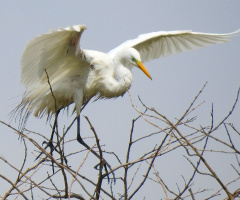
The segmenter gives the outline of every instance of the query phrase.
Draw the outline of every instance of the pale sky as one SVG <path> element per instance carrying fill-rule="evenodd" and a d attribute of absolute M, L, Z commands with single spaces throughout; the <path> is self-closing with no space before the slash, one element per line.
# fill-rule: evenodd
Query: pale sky
<path fill-rule="evenodd" d="M 0 103 L 0 120 L 10 123 L 9 114 L 21 100 L 21 96 L 24 92 L 24 86 L 20 84 L 20 59 L 25 45 L 29 40 L 38 35 L 49 32 L 49 30 L 76 24 L 85 24 L 87 28 L 81 39 L 82 48 L 107 52 L 123 42 L 136 37 L 140 34 L 156 31 L 191 30 L 196 32 L 219 33 L 227 33 L 235 31 L 240 28 L 240 1 L 230 0 L 193 1 L 189 0 L 147 1 L 139 0 L 105 1 L 93 0 L 87 1 L 73 0 L 29 1 L 24 0 L 20 1 L 0 1 L 0 23 L 1 27 L 0 48 L 1 72 Z M 172 119 L 176 118 L 181 116 L 205 82 L 209 82 L 198 102 L 205 101 L 197 114 L 199 118 L 199 123 L 205 124 L 209 123 L 211 107 L 213 102 L 216 123 L 228 113 L 235 99 L 237 91 L 240 85 L 240 55 L 240 35 L 233 38 L 231 42 L 163 58 L 152 61 L 144 64 L 154 80 L 150 80 L 139 70 L 133 69 L 133 82 L 130 92 L 135 104 L 141 107 L 138 98 L 138 94 L 145 104 L 151 107 L 155 107 L 158 111 Z M 89 104 L 82 114 L 88 116 L 96 129 L 102 144 L 105 144 L 108 151 L 114 151 L 121 154 L 122 148 L 126 149 L 132 119 L 138 115 L 132 107 L 128 95 L 123 96 L 125 97 L 114 100 L 102 100 Z M 21 155 L 17 154 L 22 145 L 17 136 L 5 126 L 1 125 L 0 153 L 17 163 L 22 161 Z M 31 116 L 26 127 L 32 130 L 46 132 L 46 137 L 50 137 L 50 130 L 44 119 L 37 119 Z M 163 191 L 156 189 L 156 193 L 142 194 L 147 199 L 158 199 L 165 196 Z M 230 119 L 240 128 L 239 119 L 240 104 L 237 105 L 234 116 Z M 84 137 L 91 133 L 83 116 L 81 130 Z M 169 163 L 162 163 L 164 174 L 168 173 L 167 169 L 176 164 L 172 159 Z M 220 160 L 213 161 L 213 165 L 221 165 Z M 178 180 L 182 180 L 179 173 L 173 184 Z M 144 130 L 144 124 L 140 124 L 139 130 Z M 0 185 L 5 184 L 0 178 Z M 76 147 L 82 148 L 77 142 Z M 17 127 L 16 123 L 12 122 L 13 126 Z M 75 131 L 71 137 L 75 138 Z M 169 175 L 169 179 L 176 178 Z"/>

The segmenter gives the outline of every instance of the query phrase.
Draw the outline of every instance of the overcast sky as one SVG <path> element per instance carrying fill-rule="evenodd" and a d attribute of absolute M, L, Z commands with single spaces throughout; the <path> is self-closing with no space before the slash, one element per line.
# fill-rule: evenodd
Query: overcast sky
<path fill-rule="evenodd" d="M 1 68 L 0 79 L 1 83 L 0 92 L 0 120 L 10 122 L 8 115 L 21 100 L 21 96 L 24 92 L 24 86 L 20 84 L 20 60 L 25 44 L 34 37 L 40 34 L 49 32 L 49 30 L 76 24 L 85 24 L 87 28 L 81 39 L 82 48 L 107 52 L 128 39 L 134 38 L 141 34 L 156 31 L 191 30 L 198 32 L 219 33 L 227 33 L 235 31 L 240 28 L 240 1 L 232 0 L 225 1 L 221 0 L 201 1 L 184 0 L 152 1 L 135 0 L 107 1 L 92 0 L 86 1 L 75 0 L 67 1 L 54 0 L 48 1 L 2 1 L 0 3 L 0 52 Z M 155 108 L 171 119 L 181 116 L 194 97 L 203 85 L 208 82 L 207 86 L 199 101 L 205 101 L 198 114 L 203 123 L 207 123 L 210 118 L 211 105 L 214 104 L 216 122 L 227 114 L 235 99 L 237 91 L 240 85 L 240 35 L 227 44 L 221 44 L 152 61 L 144 64 L 154 80 L 149 80 L 139 69 L 133 69 L 134 80 L 130 92 L 135 104 L 139 105 L 138 94 L 145 104 Z M 101 139 L 102 144 L 106 144 L 108 150 L 119 152 L 120 150 L 116 148 L 116 141 L 120 146 L 127 142 L 131 119 L 138 115 L 131 106 L 128 95 L 115 100 L 99 101 L 89 104 L 82 114 L 88 116 L 94 125 Z M 5 156 L 14 156 L 20 143 L 15 135 L 8 128 L 1 125 L 0 153 Z M 45 119 L 41 120 L 30 117 L 27 127 L 37 131 L 49 129 L 45 122 Z M 237 123 L 239 128 L 240 106 L 238 105 L 232 121 Z M 90 132 L 86 121 L 82 120 L 81 130 L 86 134 Z M 146 195 L 147 199 L 155 199 L 161 195 L 157 193 Z M 11 152 L 8 151 L 11 146 Z"/>

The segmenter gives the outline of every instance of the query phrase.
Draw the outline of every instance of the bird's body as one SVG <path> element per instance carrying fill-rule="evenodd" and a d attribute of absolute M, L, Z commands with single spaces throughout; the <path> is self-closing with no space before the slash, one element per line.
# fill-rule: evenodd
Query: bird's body
<path fill-rule="evenodd" d="M 25 110 L 27 116 L 32 113 L 39 118 L 45 114 L 51 115 L 73 103 L 74 103 L 77 115 L 79 115 L 81 110 L 89 101 L 92 97 L 101 98 L 112 98 L 122 96 L 130 87 L 133 79 L 131 71 L 131 68 L 135 66 L 140 68 L 149 78 L 151 78 L 148 72 L 142 64 L 142 62 L 146 62 L 150 60 L 188 50 L 206 46 L 211 44 L 227 42 L 234 33 L 226 34 L 214 34 L 196 33 L 189 31 L 157 32 L 141 35 L 136 39 L 127 41 L 115 49 L 107 53 L 81 49 L 79 45 L 79 41 L 82 33 L 85 29 L 85 26 L 78 25 L 73 26 L 36 37 L 28 43 L 23 54 L 21 62 L 21 81 L 26 87 L 26 92 L 21 103 L 16 109 L 23 111 Z"/>
<path fill-rule="evenodd" d="M 40 84 L 36 83 L 31 89 L 27 91 L 27 95 L 24 99 L 25 106 L 28 102 L 28 110 L 32 110 L 31 106 L 33 106 L 35 116 L 39 117 L 45 113 L 52 114 L 59 110 L 68 106 L 73 103 L 75 103 L 76 110 L 79 115 L 81 107 L 86 105 L 92 97 L 101 98 L 114 98 L 122 95 L 130 88 L 132 81 L 132 74 L 130 69 L 122 66 L 119 62 L 114 60 L 108 55 L 100 52 L 90 51 L 88 50 L 81 53 L 88 53 L 88 55 L 96 55 L 92 60 L 90 66 L 87 62 L 72 56 L 68 56 L 64 58 L 65 62 L 61 63 L 61 71 L 58 72 L 58 76 L 52 79 L 48 76 L 48 72 L 46 70 L 46 81 Z"/>

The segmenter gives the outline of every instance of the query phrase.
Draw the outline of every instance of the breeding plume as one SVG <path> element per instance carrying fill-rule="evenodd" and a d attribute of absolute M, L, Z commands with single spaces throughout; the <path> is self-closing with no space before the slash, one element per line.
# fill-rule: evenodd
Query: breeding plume
<path fill-rule="evenodd" d="M 79 42 L 82 34 L 86 27 L 82 25 L 76 25 L 66 28 L 62 28 L 58 30 L 54 30 L 49 33 L 38 36 L 32 39 L 26 46 L 21 59 L 21 82 L 26 86 L 26 91 L 20 104 L 17 108 L 18 111 L 23 112 L 25 117 L 29 116 L 32 112 L 37 117 L 41 117 L 46 114 L 50 116 L 73 103 L 78 117 L 82 108 L 86 106 L 90 99 L 94 97 L 98 99 L 105 98 L 112 98 L 122 96 L 130 87 L 133 79 L 131 70 L 134 66 L 140 69 L 151 79 L 151 77 L 149 73 L 142 63 L 158 58 L 218 43 L 224 43 L 229 41 L 230 37 L 239 32 L 239 31 L 227 34 L 216 34 L 202 33 L 187 31 L 154 32 L 141 35 L 135 39 L 129 40 L 107 53 L 82 49 Z"/>

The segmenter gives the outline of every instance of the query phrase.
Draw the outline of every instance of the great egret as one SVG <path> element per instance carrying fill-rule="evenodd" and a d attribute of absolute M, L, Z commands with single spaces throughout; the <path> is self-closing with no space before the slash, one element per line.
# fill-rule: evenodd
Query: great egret
<path fill-rule="evenodd" d="M 21 81 L 26 87 L 26 91 L 20 104 L 17 108 L 26 118 L 32 113 L 37 117 L 41 117 L 46 114 L 50 116 L 73 103 L 75 104 L 76 115 L 79 116 L 81 109 L 85 107 L 92 97 L 96 97 L 97 99 L 106 98 L 112 98 L 122 96 L 130 88 L 132 81 L 132 75 L 131 70 L 134 66 L 140 69 L 151 79 L 151 77 L 149 73 L 142 63 L 161 57 L 218 43 L 223 43 L 229 41 L 230 37 L 240 32 L 239 30 L 235 32 L 227 34 L 214 34 L 193 32 L 188 30 L 181 31 L 159 32 L 154 32 L 141 35 L 135 39 L 129 40 L 107 53 L 84 49 L 80 48 L 79 40 L 83 32 L 86 28 L 84 25 L 74 25 L 66 28 L 62 28 L 58 30 L 54 30 L 49 33 L 38 36 L 32 39 L 26 46 L 21 59 Z"/>
<path fill-rule="evenodd" d="M 75 104 L 76 114 L 79 115 L 82 107 L 86 105 L 92 97 L 100 98 L 111 98 L 121 96 L 130 88 L 132 81 L 132 75 L 131 71 L 132 67 L 138 67 L 151 79 L 150 75 L 142 63 L 150 60 L 169 55 L 214 44 L 227 42 L 231 36 L 239 32 L 239 31 L 227 34 L 216 34 L 200 33 L 189 31 L 156 32 L 144 34 L 133 40 L 129 40 L 107 53 L 89 50 L 81 49 L 79 43 L 82 32 L 87 28 L 83 25 L 75 25 L 45 34 L 36 37 L 27 44 L 23 53 L 21 61 L 21 83 L 25 84 L 26 90 L 23 99 L 18 109 L 26 109 L 27 116 L 33 112 L 36 117 L 41 117 L 45 114 L 51 115 L 73 103 Z M 50 91 L 49 82 L 51 86 L 52 92 Z"/>

